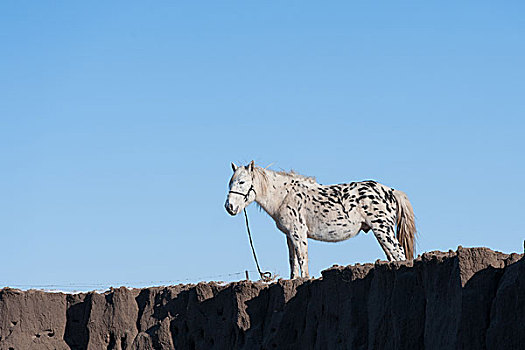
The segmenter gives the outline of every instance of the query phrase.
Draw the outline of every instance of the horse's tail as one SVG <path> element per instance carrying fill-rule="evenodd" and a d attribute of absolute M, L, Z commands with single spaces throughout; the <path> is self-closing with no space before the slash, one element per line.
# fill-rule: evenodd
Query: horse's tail
<path fill-rule="evenodd" d="M 397 239 L 403 247 L 405 253 L 406 259 L 414 259 L 414 246 L 416 235 L 415 219 L 412 206 L 408 199 L 407 195 L 403 191 L 394 190 L 394 196 L 397 202 L 397 231 L 396 233 Z"/>

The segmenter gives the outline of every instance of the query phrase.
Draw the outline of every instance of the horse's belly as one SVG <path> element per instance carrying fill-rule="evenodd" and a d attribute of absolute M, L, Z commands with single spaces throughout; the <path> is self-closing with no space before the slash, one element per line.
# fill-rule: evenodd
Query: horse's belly
<path fill-rule="evenodd" d="M 353 224 L 352 226 L 340 227 L 333 227 L 329 226 L 327 227 L 319 227 L 315 229 L 308 233 L 309 238 L 321 241 L 336 242 L 342 241 L 350 238 L 356 236 L 360 231 Z"/>

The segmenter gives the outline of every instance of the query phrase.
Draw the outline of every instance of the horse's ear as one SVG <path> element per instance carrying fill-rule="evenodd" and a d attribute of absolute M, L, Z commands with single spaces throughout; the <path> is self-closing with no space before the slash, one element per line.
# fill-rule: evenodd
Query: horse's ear
<path fill-rule="evenodd" d="M 254 161 L 252 160 L 248 166 L 248 170 L 251 171 L 255 170 L 254 169 Z"/>
<path fill-rule="evenodd" d="M 231 165 L 233 171 L 235 172 L 237 169 L 239 167 L 232 162 Z"/>

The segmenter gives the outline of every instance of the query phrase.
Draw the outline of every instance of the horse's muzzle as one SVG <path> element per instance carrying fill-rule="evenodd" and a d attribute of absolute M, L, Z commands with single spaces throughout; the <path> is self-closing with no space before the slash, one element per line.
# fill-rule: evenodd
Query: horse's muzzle
<path fill-rule="evenodd" d="M 237 214 L 235 210 L 234 209 L 233 205 L 227 202 L 226 204 L 225 202 L 225 208 L 228 213 L 232 216 L 235 216 Z"/>

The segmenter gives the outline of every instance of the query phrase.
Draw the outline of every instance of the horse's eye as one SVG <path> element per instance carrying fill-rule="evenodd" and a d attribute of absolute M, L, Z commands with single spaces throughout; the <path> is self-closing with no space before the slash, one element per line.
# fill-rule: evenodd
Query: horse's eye
<path fill-rule="evenodd" d="M 240 181 L 239 184 L 241 185 L 245 183 L 245 181 Z"/>

